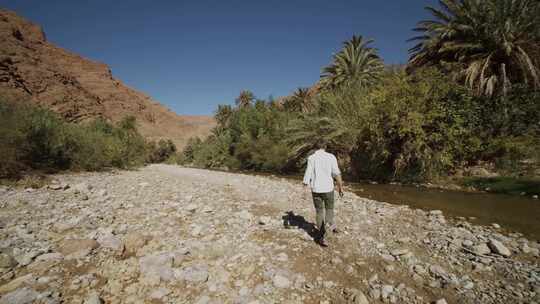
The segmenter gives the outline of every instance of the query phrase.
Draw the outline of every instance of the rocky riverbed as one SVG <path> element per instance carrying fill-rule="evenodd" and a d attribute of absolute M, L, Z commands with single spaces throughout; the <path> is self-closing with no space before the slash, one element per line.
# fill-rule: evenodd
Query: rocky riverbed
<path fill-rule="evenodd" d="M 438 210 L 428 212 L 366 199 L 348 192 L 337 203 L 337 221 L 342 233 L 329 235 L 330 248 L 320 248 L 308 233 L 315 216 L 310 196 L 298 182 L 283 179 L 217 172 L 163 165 L 153 165 L 134 171 L 56 175 L 53 183 L 40 189 L 22 189 L 0 188 L 0 303 L 242 303 L 523 303 L 540 303 L 540 243 L 529 241 L 518 234 L 506 234 L 497 226 L 484 227 L 472 225 L 463 219 L 448 219 Z"/>

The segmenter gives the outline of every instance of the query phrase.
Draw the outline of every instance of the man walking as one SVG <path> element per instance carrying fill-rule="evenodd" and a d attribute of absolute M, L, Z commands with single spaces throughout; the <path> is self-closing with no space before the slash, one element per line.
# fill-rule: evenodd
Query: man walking
<path fill-rule="evenodd" d="M 326 224 L 333 232 L 337 232 L 334 220 L 334 178 L 336 179 L 339 196 L 343 196 L 343 184 L 340 171 L 338 166 L 336 157 L 332 154 L 325 151 L 326 147 L 326 143 L 320 140 L 316 147 L 318 150 L 308 157 L 308 162 L 303 181 L 304 184 L 311 189 L 314 204 L 316 212 L 316 223 L 318 230 L 318 234 L 316 240 L 321 246 L 327 247 L 324 237 L 326 230 Z"/>

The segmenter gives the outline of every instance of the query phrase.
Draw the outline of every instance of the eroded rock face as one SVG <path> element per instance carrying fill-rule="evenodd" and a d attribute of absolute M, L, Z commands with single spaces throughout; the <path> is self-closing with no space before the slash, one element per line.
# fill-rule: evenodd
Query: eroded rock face
<path fill-rule="evenodd" d="M 131 89 L 115 78 L 107 65 L 84 58 L 54 45 L 48 42 L 42 28 L 7 10 L 0 9 L 0 97 L 12 102 L 29 102 L 46 107 L 60 114 L 69 121 L 78 122 L 103 117 L 115 122 L 128 115 L 136 116 L 142 134 L 151 138 L 170 138 L 180 147 L 192 136 L 206 136 L 215 123 L 212 118 L 204 116 L 179 116 L 142 93 Z"/>

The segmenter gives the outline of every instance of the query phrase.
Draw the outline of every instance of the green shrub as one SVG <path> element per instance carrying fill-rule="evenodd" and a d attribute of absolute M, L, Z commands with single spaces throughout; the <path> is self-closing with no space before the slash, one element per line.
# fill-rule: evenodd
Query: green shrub
<path fill-rule="evenodd" d="M 17 175 L 17 173 L 24 169 L 24 164 L 19 161 L 19 149 L 25 142 L 25 134 L 20 130 L 19 125 L 23 119 L 22 110 L 17 106 L 8 104 L 4 102 L 0 102 L 0 156 L 1 154 L 0 163 L 0 176 L 12 176 Z"/>
<path fill-rule="evenodd" d="M 126 168 L 131 168 L 143 165 L 151 152 L 153 158 L 164 161 L 176 151 L 174 144 L 169 140 L 160 141 L 154 150 L 149 151 L 147 142 L 137 130 L 135 117 L 127 117 L 120 121 L 116 126 L 102 119 L 98 119 L 90 123 L 77 125 L 65 122 L 55 114 L 49 111 L 28 105 L 4 102 L 0 101 L 0 152 L 2 156 L 0 160 L 0 177 L 19 177 L 23 171 L 35 169 L 49 171 L 70 169 L 75 170 L 100 170 L 111 167 Z"/>
<path fill-rule="evenodd" d="M 522 174 L 532 174 L 540 161 L 540 93 L 514 89 L 511 95 L 503 97 L 477 97 L 469 90 L 435 68 L 417 70 L 410 75 L 399 69 L 387 70 L 376 85 L 360 87 L 350 86 L 341 89 L 325 90 L 314 97 L 312 106 L 307 113 L 283 108 L 279 104 L 259 100 L 253 104 L 235 108 L 220 106 L 216 114 L 218 125 L 206 140 L 191 139 L 182 154 L 182 162 L 201 167 L 228 167 L 234 169 L 281 172 L 294 172 L 304 167 L 307 156 L 311 153 L 316 142 L 323 139 L 329 143 L 329 151 L 337 155 L 343 172 L 357 179 L 366 179 L 412 181 L 432 180 L 447 177 L 462 168 L 480 163 L 495 163 L 500 170 Z"/>
<path fill-rule="evenodd" d="M 152 141 L 147 144 L 148 155 L 147 162 L 152 163 L 161 163 L 166 161 L 175 155 L 177 150 L 176 146 L 170 139 L 166 140 L 161 138 L 156 145 L 156 141 Z"/>

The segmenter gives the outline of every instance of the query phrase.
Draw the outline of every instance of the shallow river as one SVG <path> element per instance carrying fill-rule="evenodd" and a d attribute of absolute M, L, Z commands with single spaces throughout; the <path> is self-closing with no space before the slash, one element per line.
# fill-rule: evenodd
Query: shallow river
<path fill-rule="evenodd" d="M 400 205 L 407 205 L 413 208 L 428 210 L 442 210 L 447 217 L 465 217 L 470 222 L 483 225 L 499 224 L 503 230 L 510 232 L 519 232 L 525 235 L 528 239 L 540 242 L 540 200 L 526 197 L 502 194 L 482 193 L 475 193 L 460 191 L 433 189 L 421 187 L 381 184 L 369 184 L 345 182 L 346 188 L 360 196 L 383 202 Z M 301 181 L 302 176 L 277 176 L 272 174 L 239 172 L 240 173 L 284 178 Z"/>
<path fill-rule="evenodd" d="M 456 217 L 476 218 L 469 221 L 475 223 L 488 225 L 494 223 L 500 224 L 504 230 L 524 233 L 529 239 L 540 241 L 540 200 L 530 198 L 500 194 L 478 193 L 473 193 L 422 188 L 417 187 L 380 184 L 375 185 L 347 183 L 350 189 L 360 196 L 388 203 L 408 205 L 414 208 L 430 210 L 438 209 L 443 211 L 447 216 Z"/>

